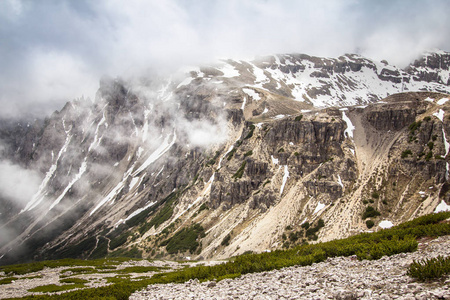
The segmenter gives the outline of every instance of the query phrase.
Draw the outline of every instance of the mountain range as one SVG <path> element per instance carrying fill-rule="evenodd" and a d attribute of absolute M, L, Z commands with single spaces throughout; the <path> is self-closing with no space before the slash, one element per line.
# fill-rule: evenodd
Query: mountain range
<path fill-rule="evenodd" d="M 41 119 L 0 121 L 0 133 L 2 166 L 11 172 L 13 193 L 0 190 L 0 264 L 67 257 L 94 258 L 109 256 L 140 256 L 149 258 L 194 259 L 225 258 L 250 251 L 259 252 L 345 237 L 358 233 L 382 229 L 427 213 L 450 209 L 448 173 L 450 122 L 450 53 L 434 50 L 402 69 L 353 54 L 332 58 L 315 57 L 302 54 L 276 55 L 258 58 L 252 61 L 226 60 L 207 66 L 186 68 L 170 76 L 150 76 L 129 81 L 104 77 L 94 100 L 80 99 L 68 102 L 61 110 Z"/>

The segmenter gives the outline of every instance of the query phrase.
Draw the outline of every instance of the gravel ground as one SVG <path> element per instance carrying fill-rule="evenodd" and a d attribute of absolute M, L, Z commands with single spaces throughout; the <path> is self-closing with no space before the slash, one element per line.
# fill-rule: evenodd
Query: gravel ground
<path fill-rule="evenodd" d="M 261 273 L 247 274 L 235 279 L 228 279 L 217 282 L 211 281 L 201 283 L 197 280 L 192 280 L 183 284 L 161 284 L 151 285 L 144 289 L 133 294 L 130 299 L 134 300 L 147 299 L 450 299 L 450 279 L 448 278 L 440 282 L 430 283 L 418 283 L 406 275 L 407 267 L 415 260 L 433 257 L 440 255 L 446 256 L 450 255 L 450 236 L 444 236 L 437 239 L 420 243 L 418 251 L 413 253 L 404 253 L 388 257 L 384 257 L 375 261 L 359 261 L 354 257 L 343 257 L 331 258 L 323 262 L 304 267 L 293 267 Z"/>

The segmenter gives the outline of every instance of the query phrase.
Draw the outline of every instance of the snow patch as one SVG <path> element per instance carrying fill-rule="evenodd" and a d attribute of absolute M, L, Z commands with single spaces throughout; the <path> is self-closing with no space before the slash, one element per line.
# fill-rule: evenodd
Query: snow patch
<path fill-rule="evenodd" d="M 178 83 L 177 89 L 183 86 L 189 85 L 194 79 L 195 78 L 189 77 L 187 78 L 185 78 L 179 85 Z"/>
<path fill-rule="evenodd" d="M 353 132 L 355 128 L 355 127 L 345 113 L 345 111 L 343 111 L 342 114 L 342 119 L 346 122 L 347 126 L 347 129 L 344 131 L 346 132 L 349 138 L 353 138 Z"/>
<path fill-rule="evenodd" d="M 444 212 L 446 211 L 450 211 L 450 205 L 447 205 L 443 199 L 440 203 L 435 209 L 434 213 Z"/>
<path fill-rule="evenodd" d="M 150 203 L 143 207 L 138 209 L 129 215 L 123 222 L 124 223 L 140 213 L 145 210 L 157 203 L 158 202 L 150 202 Z"/>
<path fill-rule="evenodd" d="M 57 167 L 59 160 L 63 153 L 65 153 L 70 142 L 72 138 L 72 135 L 68 135 L 67 134 L 66 139 L 64 144 L 60 150 L 57 156 L 55 163 L 51 165 L 51 166 L 47 172 L 45 177 L 40 186 L 39 187 L 38 192 L 34 195 L 33 196 L 30 202 L 28 202 L 24 209 L 23 209 L 19 212 L 21 213 L 28 210 L 28 211 L 34 208 L 41 203 L 44 198 L 47 194 L 45 190 L 44 190 L 47 185 L 49 181 L 53 176 L 57 168 Z"/>
<path fill-rule="evenodd" d="M 425 99 L 423 100 L 426 101 L 434 103 L 434 99 L 429 97 L 428 97 Z"/>
<path fill-rule="evenodd" d="M 432 114 L 442 121 L 443 122 L 444 115 L 444 111 L 441 109 L 440 108 L 439 112 Z"/>
<path fill-rule="evenodd" d="M 282 184 L 280 190 L 280 196 L 281 196 L 283 192 L 288 178 L 289 178 L 289 174 L 288 167 L 286 164 L 284 167 L 284 172 Z"/>
<path fill-rule="evenodd" d="M 450 100 L 447 98 L 443 98 L 437 101 L 438 106 L 439 105 L 443 105 L 448 101 Z"/>
<path fill-rule="evenodd" d="M 138 177 L 133 177 L 130 182 L 129 187 L 130 192 L 136 185 L 137 185 L 140 180 L 140 178 Z"/>
<path fill-rule="evenodd" d="M 244 96 L 244 100 L 242 106 L 241 105 L 241 110 L 244 110 L 246 104 L 247 98 L 247 97 Z"/>
<path fill-rule="evenodd" d="M 445 131 L 444 128 L 442 128 L 443 138 L 445 150 L 445 153 L 444 158 L 448 155 L 449 151 L 450 144 L 449 143 L 446 137 Z"/>
<path fill-rule="evenodd" d="M 79 171 L 72 180 L 67 186 L 61 194 L 52 204 L 49 209 L 50 210 L 58 204 L 63 199 L 66 194 L 72 187 L 81 177 L 85 172 L 87 168 L 87 158 L 85 158 L 81 165 L 79 169 Z"/>
<path fill-rule="evenodd" d="M 272 162 L 275 166 L 276 165 L 279 163 L 279 159 L 273 157 L 273 155 L 271 155 Z"/>
<path fill-rule="evenodd" d="M 385 229 L 390 228 L 394 226 L 392 222 L 387 220 L 384 220 L 380 222 L 378 226 L 382 228 L 383 229 Z"/>
<path fill-rule="evenodd" d="M 228 64 L 226 64 L 221 68 L 219 69 L 224 75 L 220 77 L 233 78 L 231 77 L 236 77 L 240 76 L 240 75 L 239 71 L 235 69 L 232 65 Z"/>
<path fill-rule="evenodd" d="M 324 208 L 325 208 L 325 204 L 323 204 L 319 201 L 313 213 L 314 214 L 318 213 L 320 211 Z"/>
<path fill-rule="evenodd" d="M 255 91 L 255 90 L 247 88 L 243 88 L 242 91 L 252 98 L 252 99 L 256 101 L 261 100 L 260 94 Z"/>
<path fill-rule="evenodd" d="M 147 168 L 164 154 L 175 144 L 176 139 L 176 135 L 175 130 L 172 135 L 172 139 L 169 143 L 169 139 L 170 135 L 167 135 L 164 141 L 147 159 L 133 174 L 134 177 Z"/>
<path fill-rule="evenodd" d="M 270 110 L 266 107 L 265 107 L 263 112 L 261 113 L 264 114 L 265 114 Z"/>
<path fill-rule="evenodd" d="M 344 187 L 344 186 L 340 177 L 340 175 L 338 175 L 338 183 L 343 189 Z"/>

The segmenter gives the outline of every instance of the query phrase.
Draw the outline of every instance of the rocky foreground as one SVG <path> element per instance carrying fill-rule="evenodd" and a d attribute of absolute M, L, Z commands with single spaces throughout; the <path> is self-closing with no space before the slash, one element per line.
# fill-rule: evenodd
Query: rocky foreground
<path fill-rule="evenodd" d="M 450 278 L 428 283 L 417 282 L 406 275 L 408 266 L 415 260 L 435 257 L 441 255 L 447 257 L 450 253 L 450 236 L 446 236 L 431 240 L 420 242 L 418 251 L 411 253 L 404 253 L 371 261 L 366 260 L 360 261 L 353 257 L 344 257 L 330 258 L 323 262 L 304 267 L 293 267 L 261 273 L 247 274 L 235 279 L 228 279 L 217 282 L 211 281 L 200 283 L 197 279 L 181 284 L 161 284 L 151 285 L 146 288 L 133 294 L 130 298 L 134 300 L 143 299 L 406 299 L 450 299 Z"/>

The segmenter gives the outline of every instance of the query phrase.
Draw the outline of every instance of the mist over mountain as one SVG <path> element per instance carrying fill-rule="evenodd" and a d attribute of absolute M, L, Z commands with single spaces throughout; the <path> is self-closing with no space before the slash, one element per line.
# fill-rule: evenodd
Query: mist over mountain
<path fill-rule="evenodd" d="M 94 258 L 112 255 L 137 255 L 150 258 L 223 258 L 249 251 L 273 250 L 306 242 L 323 241 L 390 226 L 430 212 L 449 209 L 448 182 L 449 121 L 447 117 L 450 88 L 450 54 L 443 50 L 426 53 L 403 69 L 355 54 L 347 54 L 334 58 L 294 54 L 272 55 L 251 60 L 222 60 L 217 63 L 188 68 L 170 75 L 139 76 L 132 79 L 102 77 L 94 99 L 81 98 L 69 102 L 53 114 L 40 118 L 3 120 L 0 127 L 1 152 L 0 223 L 0 263 L 67 257 Z M 190 234 L 190 243 L 183 244 L 184 234 Z M 371 219 L 373 228 L 365 223 Z"/>

